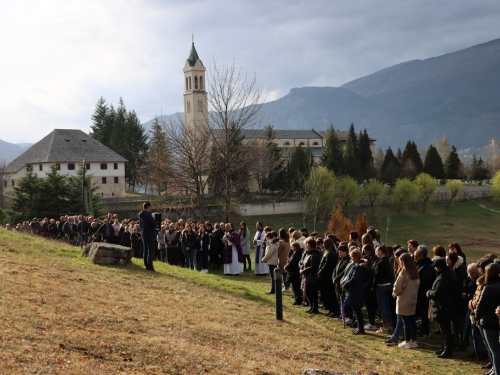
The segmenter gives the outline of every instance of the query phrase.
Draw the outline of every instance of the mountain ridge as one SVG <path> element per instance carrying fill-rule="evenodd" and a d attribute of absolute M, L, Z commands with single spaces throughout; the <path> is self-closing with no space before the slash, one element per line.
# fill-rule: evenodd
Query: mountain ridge
<path fill-rule="evenodd" d="M 287 95 L 273 101 L 262 104 L 263 125 L 270 123 L 277 129 L 309 129 L 326 130 L 332 123 L 338 130 L 347 130 L 350 124 L 354 124 L 356 131 L 366 128 L 372 138 L 377 139 L 377 145 L 387 148 L 403 147 L 409 139 L 425 147 L 446 135 L 457 148 L 482 148 L 491 137 L 500 138 L 500 38 L 457 51 L 425 59 L 415 59 L 394 65 L 336 87 L 310 87 L 292 88 Z M 144 124 L 150 128 L 152 120 Z"/>
<path fill-rule="evenodd" d="M 354 124 L 356 131 L 366 128 L 371 137 L 377 139 L 377 146 L 395 148 L 404 146 L 409 139 L 421 146 L 427 147 L 445 134 L 458 149 L 483 147 L 492 136 L 500 140 L 500 38 L 490 41 L 439 56 L 402 62 L 348 82 L 338 87 L 298 87 L 290 89 L 287 95 L 273 101 L 262 104 L 262 126 L 271 123 L 277 129 L 307 129 L 326 130 L 331 123 L 339 130 L 347 130 L 350 124 Z M 27 149 L 0 139 L 0 160 L 11 161 Z M 183 114 L 163 115 L 165 122 Z M 150 131 L 153 119 L 142 124 Z"/>

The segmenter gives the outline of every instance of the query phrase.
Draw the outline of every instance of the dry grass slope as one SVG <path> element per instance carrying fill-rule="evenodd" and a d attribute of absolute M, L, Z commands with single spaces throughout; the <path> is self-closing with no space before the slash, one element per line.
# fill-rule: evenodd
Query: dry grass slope
<path fill-rule="evenodd" d="M 264 295 L 268 287 L 268 281 L 250 275 L 239 277 L 226 277 L 219 275 L 207 275 L 161 264 L 157 264 L 158 273 L 154 274 L 144 271 L 138 260 L 124 268 L 95 266 L 80 256 L 80 249 L 0 230 L 0 277 L 1 281 L 0 314 L 0 374 L 35 373 L 58 374 L 300 374 L 303 369 L 312 367 L 359 374 L 375 371 L 381 374 L 479 374 L 478 365 L 459 359 L 437 360 L 432 353 L 437 348 L 436 343 L 422 343 L 418 350 L 405 350 L 382 345 L 385 336 L 370 334 L 364 337 L 354 337 L 335 319 L 305 316 L 303 308 L 292 308 L 289 297 L 285 296 L 285 322 L 275 321 L 273 299 Z"/>

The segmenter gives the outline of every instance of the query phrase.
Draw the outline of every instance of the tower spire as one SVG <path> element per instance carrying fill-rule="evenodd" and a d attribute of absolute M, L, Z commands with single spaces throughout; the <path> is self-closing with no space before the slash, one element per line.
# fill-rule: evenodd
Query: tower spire
<path fill-rule="evenodd" d="M 189 57 L 186 61 L 183 71 L 184 72 L 185 90 L 184 96 L 185 122 L 186 126 L 192 126 L 196 127 L 201 126 L 207 126 L 206 112 L 208 107 L 207 104 L 207 94 L 205 90 L 205 75 L 206 69 L 199 57 L 194 44 L 194 34 L 192 34 L 192 44 Z"/>
<path fill-rule="evenodd" d="M 191 67 L 194 67 L 197 61 L 200 60 L 194 45 L 194 35 L 192 35 L 192 45 L 189 57 L 188 57 L 187 61 Z"/>

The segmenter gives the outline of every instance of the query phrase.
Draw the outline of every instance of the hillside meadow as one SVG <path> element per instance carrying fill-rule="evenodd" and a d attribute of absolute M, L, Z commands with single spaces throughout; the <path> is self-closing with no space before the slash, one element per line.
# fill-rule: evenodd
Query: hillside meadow
<path fill-rule="evenodd" d="M 306 368 L 316 368 L 349 373 L 365 374 L 371 371 L 381 374 L 481 374 L 480 366 L 466 358 L 468 353 L 456 353 L 453 359 L 439 360 L 433 354 L 440 344 L 439 337 L 419 341 L 419 349 L 407 350 L 382 345 L 387 336 L 371 332 L 362 337 L 354 336 L 336 319 L 305 314 L 305 308 L 292 306 L 290 296 L 284 295 L 284 322 L 275 321 L 274 299 L 266 294 L 270 282 L 249 272 L 237 277 L 227 277 L 218 273 L 204 274 L 155 262 L 157 273 L 146 272 L 138 258 L 125 267 L 106 267 L 93 265 L 81 255 L 81 249 L 0 229 L 0 272 L 1 286 L 0 309 L 0 369 L 2 374 L 36 373 L 57 374 L 299 374 Z M 389 233 L 389 243 L 408 237 L 407 230 L 426 243 L 447 241 L 451 238 L 463 243 L 468 256 L 474 258 L 498 248 L 498 240 L 494 233 L 498 215 L 469 201 L 447 210 L 435 206 L 427 215 L 404 213 L 392 217 Z M 295 225 L 291 217 L 268 217 L 267 223 L 277 227 Z M 436 226 L 443 221 L 454 225 Z"/>
<path fill-rule="evenodd" d="M 422 213 L 421 206 L 416 206 L 412 209 L 407 209 L 399 213 L 389 206 L 377 206 L 373 215 L 369 207 L 355 207 L 349 209 L 348 216 L 355 225 L 356 218 L 366 212 L 370 224 L 381 231 L 383 242 L 390 245 L 397 244 L 404 246 L 409 239 L 414 239 L 428 247 L 430 252 L 435 245 L 443 245 L 446 249 L 449 242 L 458 242 L 466 254 L 468 262 L 478 259 L 487 253 L 495 253 L 500 256 L 500 203 L 489 199 L 479 199 L 481 200 L 455 202 L 449 209 L 445 203 L 436 203 L 428 207 L 426 214 Z M 269 225 L 274 229 L 294 227 L 299 230 L 303 225 L 301 214 L 289 214 L 285 215 L 249 216 L 239 218 L 245 221 L 253 231 L 256 220 L 263 221 L 264 225 Z M 328 225 L 327 220 L 316 224 L 316 231 L 321 235 L 327 231 Z M 306 220 L 306 226 L 312 233 L 313 225 L 311 221 Z"/>

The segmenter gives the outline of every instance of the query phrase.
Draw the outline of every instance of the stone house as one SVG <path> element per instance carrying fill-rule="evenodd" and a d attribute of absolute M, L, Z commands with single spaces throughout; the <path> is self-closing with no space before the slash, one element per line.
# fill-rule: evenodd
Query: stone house
<path fill-rule="evenodd" d="M 86 173 L 92 175 L 92 182 L 96 183 L 102 197 L 125 197 L 125 163 L 128 161 L 81 130 L 67 129 L 56 129 L 32 146 L 21 155 L 6 166 L 7 177 L 3 180 L 6 194 L 11 193 L 16 185 L 16 181 L 23 177 L 30 169 L 40 178 L 44 178 L 50 171 L 53 164 L 57 164 L 60 174 L 70 177 L 75 176 L 78 171 L 78 164 L 82 159 L 86 159 Z"/>

